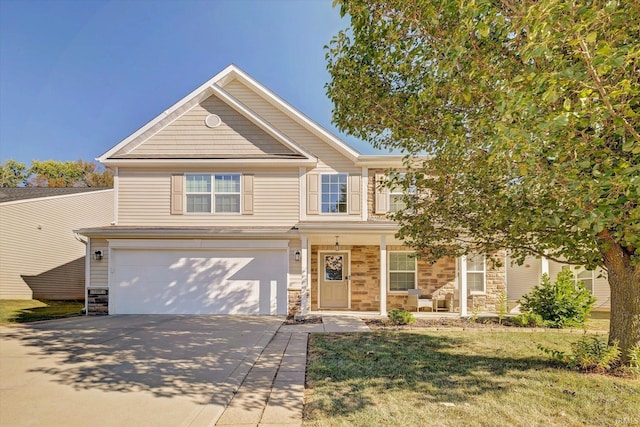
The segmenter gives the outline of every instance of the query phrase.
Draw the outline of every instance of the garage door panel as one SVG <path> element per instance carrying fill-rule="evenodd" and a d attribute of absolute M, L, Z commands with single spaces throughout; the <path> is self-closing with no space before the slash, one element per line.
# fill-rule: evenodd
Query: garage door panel
<path fill-rule="evenodd" d="M 286 314 L 286 304 L 287 255 L 285 250 L 217 250 L 197 251 L 129 250 L 119 249 L 114 251 L 110 299 L 110 313 L 117 314 Z"/>

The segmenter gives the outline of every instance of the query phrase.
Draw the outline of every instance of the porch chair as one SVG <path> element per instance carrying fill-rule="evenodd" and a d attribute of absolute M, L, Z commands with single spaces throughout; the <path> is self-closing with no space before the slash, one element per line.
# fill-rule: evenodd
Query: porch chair
<path fill-rule="evenodd" d="M 420 289 L 408 289 L 408 305 L 412 307 L 414 306 L 418 308 L 415 310 L 419 312 L 421 307 L 427 307 L 434 311 L 434 302 L 435 302 L 432 298 L 428 297 L 423 297 Z"/>

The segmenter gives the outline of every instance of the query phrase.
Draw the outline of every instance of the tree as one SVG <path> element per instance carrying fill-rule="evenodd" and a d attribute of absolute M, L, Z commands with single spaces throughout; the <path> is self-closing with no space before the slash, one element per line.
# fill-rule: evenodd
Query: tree
<path fill-rule="evenodd" d="M 405 197 L 410 209 L 395 215 L 400 224 L 400 236 L 427 258 L 507 249 L 521 263 L 527 254 L 546 255 L 549 259 L 606 268 L 611 291 L 611 322 L 609 340 L 618 342 L 626 358 L 628 349 L 640 343 L 640 41 L 640 3 L 596 0 L 578 2 L 555 0 L 452 1 L 448 0 L 388 1 L 339 0 L 342 16 L 350 15 L 350 28 L 338 33 L 328 47 L 327 58 L 331 80 L 326 89 L 334 104 L 334 121 L 340 129 L 380 147 L 404 151 L 408 173 L 394 184 L 418 189 Z M 428 160 L 415 155 L 428 154 Z"/>
<path fill-rule="evenodd" d="M 27 169 L 25 164 L 16 161 L 12 159 L 8 159 L 1 167 L 0 172 L 0 187 L 16 187 L 22 184 L 24 184 L 27 178 Z"/>
<path fill-rule="evenodd" d="M 68 161 L 65 162 L 53 160 L 40 161 L 34 160 L 29 171 L 31 176 L 28 180 L 28 185 L 36 187 L 113 187 L 113 173 L 107 169 L 100 169 L 95 162 L 86 162 L 80 159 L 76 162 Z"/>

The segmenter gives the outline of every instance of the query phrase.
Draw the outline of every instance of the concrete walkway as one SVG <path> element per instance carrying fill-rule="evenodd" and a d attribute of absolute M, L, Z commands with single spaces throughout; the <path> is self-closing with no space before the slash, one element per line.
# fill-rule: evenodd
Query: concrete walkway
<path fill-rule="evenodd" d="M 323 323 L 314 324 L 282 325 L 275 336 L 268 344 L 247 375 L 231 401 L 215 424 L 217 426 L 257 426 L 261 427 L 274 426 L 301 426 L 303 412 L 308 334 L 312 332 L 323 333 L 365 332 L 370 330 L 360 318 L 346 316 L 323 316 Z"/>

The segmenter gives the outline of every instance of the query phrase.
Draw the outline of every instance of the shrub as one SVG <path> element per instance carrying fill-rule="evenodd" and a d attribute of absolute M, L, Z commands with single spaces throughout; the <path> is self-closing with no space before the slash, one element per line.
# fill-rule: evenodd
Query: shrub
<path fill-rule="evenodd" d="M 619 362 L 621 353 L 616 343 L 610 347 L 605 340 L 597 336 L 583 336 L 580 340 L 572 344 L 573 354 L 569 362 L 571 368 L 587 371 L 603 372 L 610 371 Z"/>
<path fill-rule="evenodd" d="M 629 365 L 628 370 L 633 374 L 640 377 L 640 345 L 637 345 L 632 347 L 628 351 Z"/>
<path fill-rule="evenodd" d="M 551 283 L 548 274 L 543 274 L 541 285 L 536 285 L 531 291 L 520 300 L 522 311 L 539 315 L 543 319 L 546 326 L 560 328 L 569 326 L 582 326 L 595 303 L 595 299 L 580 281 L 576 287 L 572 271 L 564 270 L 559 273 L 555 282 Z"/>
<path fill-rule="evenodd" d="M 521 327 L 540 327 L 544 325 L 544 322 L 541 316 L 537 314 L 526 312 L 512 318 L 511 317 L 511 322 L 515 325 Z"/>
<path fill-rule="evenodd" d="M 582 371 L 603 373 L 612 371 L 620 362 L 621 351 L 616 344 L 610 346 L 603 338 L 596 336 L 590 336 L 584 335 L 581 339 L 571 344 L 573 353 L 569 354 L 556 350 L 546 348 L 538 344 L 538 349 L 549 355 L 555 360 L 569 368 Z"/>
<path fill-rule="evenodd" d="M 389 311 L 388 316 L 391 322 L 395 325 L 406 325 L 415 323 L 415 318 L 413 314 L 403 309 L 393 309 Z"/>

